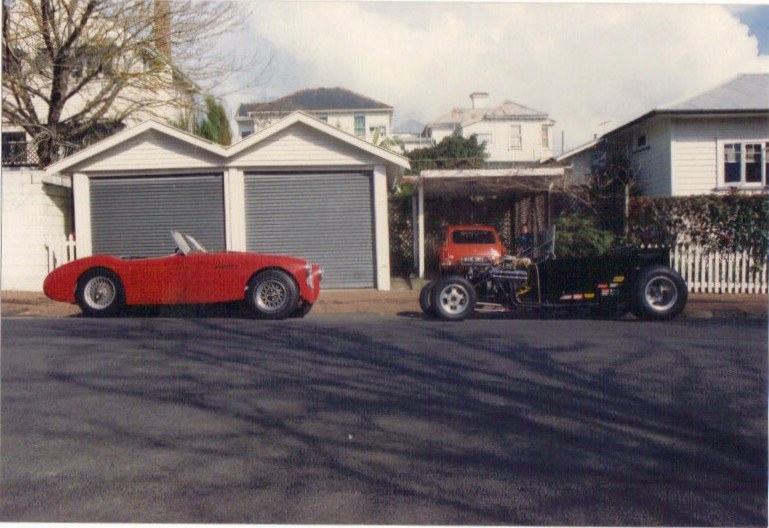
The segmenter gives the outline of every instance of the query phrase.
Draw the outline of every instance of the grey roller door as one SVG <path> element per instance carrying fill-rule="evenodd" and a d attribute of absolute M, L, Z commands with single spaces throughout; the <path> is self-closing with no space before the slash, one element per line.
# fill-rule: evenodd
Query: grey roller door
<path fill-rule="evenodd" d="M 298 173 L 245 174 L 246 231 L 247 249 L 251 251 L 293 255 L 321 264 L 325 271 L 323 285 L 327 288 L 372 288 L 375 282 L 374 261 L 372 173 L 368 172 L 338 173 Z"/>
<path fill-rule="evenodd" d="M 225 249 L 223 181 L 221 175 L 187 175 L 185 176 L 92 178 L 90 182 L 91 224 L 93 253 L 132 256 L 159 256 L 173 253 L 174 245 L 169 231 L 176 229 L 191 234 L 211 251 L 220 251 Z"/>

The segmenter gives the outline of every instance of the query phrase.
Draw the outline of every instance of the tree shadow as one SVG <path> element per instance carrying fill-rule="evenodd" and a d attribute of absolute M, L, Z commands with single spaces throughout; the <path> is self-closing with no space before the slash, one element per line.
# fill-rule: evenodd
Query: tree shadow
<path fill-rule="evenodd" d="M 88 323 L 87 327 L 109 332 L 111 347 L 81 328 L 73 346 L 64 347 L 40 368 L 17 373 L 3 382 L 35 385 L 42 377 L 76 405 L 45 407 L 46 397 L 30 391 L 10 420 L 16 420 L 24 409 L 34 409 L 35 421 L 12 422 L 46 438 L 79 446 L 111 445 L 143 458 L 161 460 L 162 476 L 106 470 L 95 481 L 69 479 L 66 493 L 50 494 L 51 511 L 102 486 L 162 484 L 169 511 L 136 508 L 131 519 L 84 514 L 76 520 L 155 522 L 361 523 L 711 525 L 766 525 L 766 415 L 754 413 L 766 400 L 766 361 L 725 342 L 709 342 L 705 331 L 697 350 L 682 350 L 666 342 L 671 327 L 649 323 L 646 340 L 631 347 L 634 332 L 616 342 L 588 333 L 580 323 L 542 321 L 553 329 L 567 323 L 569 334 L 541 336 L 523 328 L 519 336 L 403 318 L 394 326 L 365 320 L 343 327 L 328 321 L 253 322 L 206 317 L 178 320 L 138 319 Z M 52 485 L 30 476 L 27 481 L 6 483 L 7 492 Z M 74 330 L 64 321 L 53 322 L 52 337 L 71 338 Z M 4 500 L 7 520 L 21 514 L 28 503 L 11 505 Z M 248 504 L 247 514 L 234 514 L 227 504 Z M 598 321 L 597 329 L 608 332 L 613 323 Z M 340 501 L 350 507 L 330 508 L 325 501 Z M 139 494 L 145 504 L 162 498 Z"/>

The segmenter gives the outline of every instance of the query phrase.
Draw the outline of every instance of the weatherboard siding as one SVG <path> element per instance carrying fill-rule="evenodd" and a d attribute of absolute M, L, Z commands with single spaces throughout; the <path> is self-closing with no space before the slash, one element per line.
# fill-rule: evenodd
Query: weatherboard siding
<path fill-rule="evenodd" d="M 749 141 L 754 140 L 764 142 L 769 141 L 769 116 L 765 118 L 682 119 L 674 120 L 672 127 L 672 140 L 671 144 L 673 179 L 673 195 L 688 195 L 712 193 L 719 185 L 719 143 L 734 141 Z"/>
<path fill-rule="evenodd" d="M 170 136 L 153 131 L 149 131 L 126 141 L 90 159 L 75 168 L 79 171 L 87 171 L 91 172 L 102 171 L 112 172 L 117 171 L 126 171 L 190 169 L 204 169 L 221 167 L 223 163 L 223 158 L 204 151 Z"/>

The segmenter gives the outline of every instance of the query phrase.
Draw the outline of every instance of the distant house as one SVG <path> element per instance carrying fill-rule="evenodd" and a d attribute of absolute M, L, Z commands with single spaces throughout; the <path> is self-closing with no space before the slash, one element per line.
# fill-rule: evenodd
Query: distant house
<path fill-rule="evenodd" d="M 699 95 L 661 106 L 583 146 L 559 156 L 555 160 L 572 164 L 572 181 L 584 180 L 587 174 L 605 169 L 608 164 L 624 163 L 635 178 L 642 194 L 657 196 L 680 196 L 737 190 L 745 192 L 765 192 L 769 186 L 769 74 L 744 74 Z"/>
<path fill-rule="evenodd" d="M 455 108 L 427 124 L 427 134 L 435 143 L 456 132 L 460 132 L 463 137 L 477 136 L 479 142 L 485 142 L 489 154 L 488 163 L 492 166 L 497 163 L 533 162 L 551 158 L 553 154 L 550 130 L 555 123 L 546 112 L 535 110 L 507 100 L 492 109 L 487 107 L 488 92 L 475 92 L 470 95 L 471 108 Z"/>
<path fill-rule="evenodd" d="M 404 123 L 395 126 L 392 137 L 397 139 L 400 143 L 402 152 L 409 152 L 414 149 L 430 147 L 433 145 L 433 141 L 427 135 L 425 131 L 425 125 L 419 122 L 413 120 L 409 120 Z"/>
<path fill-rule="evenodd" d="M 392 130 L 393 107 L 343 88 L 327 88 L 305 89 L 272 101 L 241 104 L 235 117 L 238 130 L 238 136 L 242 139 L 285 117 L 295 111 L 299 110 L 352 135 L 371 142 L 376 138 L 380 140 L 388 136 Z"/>

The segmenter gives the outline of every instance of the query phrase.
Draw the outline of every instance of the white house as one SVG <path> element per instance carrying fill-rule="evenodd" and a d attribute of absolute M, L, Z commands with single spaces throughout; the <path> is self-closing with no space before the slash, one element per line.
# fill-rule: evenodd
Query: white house
<path fill-rule="evenodd" d="M 507 100 L 493 108 L 487 107 L 488 94 L 484 92 L 475 92 L 470 95 L 471 108 L 455 108 L 426 125 L 428 136 L 437 143 L 445 137 L 459 131 L 466 139 L 475 134 L 480 142 L 485 142 L 489 166 L 499 163 L 532 162 L 551 158 L 553 154 L 552 146 L 551 129 L 555 122 L 544 112 L 532 109 Z"/>
<path fill-rule="evenodd" d="M 325 268 L 324 284 L 325 288 L 390 288 L 389 246 L 387 190 L 409 165 L 408 160 L 304 113 L 295 112 L 233 145 L 225 148 L 153 120 L 121 132 L 48 167 L 48 173 L 72 176 L 78 257 L 99 254 L 150 256 L 167 253 L 168 230 L 177 229 L 189 232 L 211 250 L 266 252 L 299 256 L 320 264 Z"/>
<path fill-rule="evenodd" d="M 599 140 L 559 156 L 557 160 L 574 165 L 574 170 L 582 173 L 603 168 L 622 159 L 635 178 L 642 194 L 656 196 L 680 196 L 737 190 L 745 192 L 766 192 L 769 184 L 769 74 L 743 74 L 699 95 L 663 105 L 602 136 Z M 575 180 L 585 175 L 574 173 Z"/>
<path fill-rule="evenodd" d="M 305 89 L 272 101 L 244 104 L 240 105 L 235 117 L 239 137 L 244 138 L 295 111 L 300 110 L 343 131 L 370 142 L 376 137 L 378 141 L 386 138 L 392 131 L 393 107 L 345 89 L 338 88 L 327 88 Z"/>

